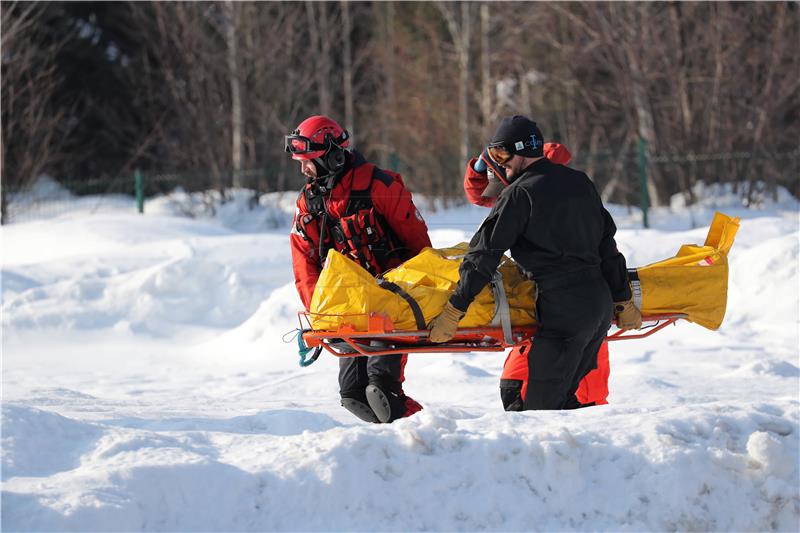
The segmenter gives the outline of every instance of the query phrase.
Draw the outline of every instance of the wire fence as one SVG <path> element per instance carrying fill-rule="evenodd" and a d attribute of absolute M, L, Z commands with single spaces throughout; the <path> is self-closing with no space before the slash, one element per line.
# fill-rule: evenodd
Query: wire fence
<path fill-rule="evenodd" d="M 212 177 L 209 173 L 201 172 L 147 174 L 137 170 L 130 175 L 84 180 L 55 180 L 44 175 L 23 189 L 3 190 L 3 223 L 10 223 L 51 218 L 71 214 L 94 214 L 112 210 L 126 209 L 144 214 L 148 203 L 165 195 L 181 193 L 170 202 L 179 213 L 189 216 L 214 213 L 217 205 L 226 201 L 232 194 L 229 184 L 233 183 L 233 175 Z M 254 209 L 258 203 L 258 197 L 267 191 L 259 190 L 257 177 L 266 174 L 265 169 L 254 169 L 237 173 L 237 180 L 249 190 Z"/>
<path fill-rule="evenodd" d="M 683 205 L 692 205 L 696 200 L 697 184 L 732 183 L 734 192 L 741 196 L 743 205 L 751 205 L 766 197 L 777 198 L 778 186 L 783 186 L 795 197 L 800 196 L 800 149 L 784 153 L 750 152 L 683 154 L 649 154 L 645 145 L 640 145 L 619 153 L 605 152 L 574 156 L 569 166 L 585 171 L 592 178 L 605 201 L 643 209 L 646 226 L 648 208 L 654 204 L 668 205 L 677 193 Z M 101 213 L 107 210 L 129 209 L 133 212 L 147 213 L 147 204 L 154 198 L 181 191 L 184 206 L 177 199 L 179 211 L 190 216 L 203 212 L 213 215 L 218 203 L 227 201 L 231 184 L 239 182 L 251 197 L 250 206 L 256 208 L 264 203 L 258 199 L 266 192 L 266 184 L 271 182 L 268 168 L 259 168 L 221 176 L 201 171 L 168 174 L 140 173 L 110 178 L 66 181 L 42 177 L 23 190 L 3 190 L 3 223 L 45 219 L 72 213 Z M 458 203 L 464 198 L 461 188 L 454 185 L 450 199 Z M 460 183 L 461 176 L 453 176 L 453 184 Z"/>

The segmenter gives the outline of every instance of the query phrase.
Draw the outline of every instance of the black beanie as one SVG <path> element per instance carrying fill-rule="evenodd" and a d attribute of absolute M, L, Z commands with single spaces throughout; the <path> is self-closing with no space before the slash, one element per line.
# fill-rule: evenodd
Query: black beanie
<path fill-rule="evenodd" d="M 536 123 L 524 116 L 518 115 L 504 118 L 492 139 L 492 143 L 497 143 L 501 142 L 514 149 L 514 153 L 527 157 L 538 157 L 543 156 L 543 136 Z"/>

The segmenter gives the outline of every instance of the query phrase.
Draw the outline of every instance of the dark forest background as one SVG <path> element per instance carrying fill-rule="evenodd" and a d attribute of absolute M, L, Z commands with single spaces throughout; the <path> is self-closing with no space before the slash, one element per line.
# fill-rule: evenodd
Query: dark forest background
<path fill-rule="evenodd" d="M 185 190 L 206 190 L 242 186 L 261 192 L 299 188 L 299 172 L 283 151 L 283 136 L 309 114 L 329 114 L 352 132 L 356 146 L 377 164 L 400 170 L 413 191 L 460 200 L 464 162 L 479 152 L 504 114 L 526 114 L 538 121 L 547 139 L 564 143 L 575 156 L 573 165 L 590 173 L 606 199 L 628 203 L 636 192 L 636 154 L 642 140 L 651 162 L 646 175 L 650 202 L 661 205 L 679 191 L 689 196 L 695 180 L 782 184 L 797 196 L 800 129 L 800 6 L 792 2 L 641 2 L 610 3 L 512 2 L 2 2 L 2 181 L 4 193 L 23 189 L 44 172 L 65 183 L 131 174 L 136 167 L 148 174 L 180 173 Z"/>

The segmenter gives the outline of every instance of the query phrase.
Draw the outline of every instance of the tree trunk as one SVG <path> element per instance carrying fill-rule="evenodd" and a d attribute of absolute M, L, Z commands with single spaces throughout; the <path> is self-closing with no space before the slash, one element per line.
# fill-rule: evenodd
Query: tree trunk
<path fill-rule="evenodd" d="M 462 22 L 462 37 L 460 49 L 461 62 L 460 81 L 460 103 L 459 107 L 461 136 L 461 166 L 462 168 L 469 162 L 469 124 L 468 93 L 470 82 L 469 75 L 471 59 L 470 51 L 471 31 L 471 17 L 470 8 L 471 4 L 468 2 L 461 2 Z"/>
<path fill-rule="evenodd" d="M 242 168 L 242 148 L 243 130 L 242 109 L 238 63 L 237 30 L 237 8 L 233 1 L 229 0 L 225 2 L 226 19 L 226 31 L 227 59 L 231 91 L 232 161 L 232 187 L 237 188 L 243 187 L 241 172 Z"/>
<path fill-rule="evenodd" d="M 458 108 L 459 118 L 461 168 L 465 166 L 469 159 L 469 140 L 468 103 L 470 79 L 469 81 L 469 72 L 471 60 L 470 51 L 471 29 L 470 2 L 461 2 L 461 25 L 456 19 L 456 15 L 449 4 L 439 3 L 435 4 L 445 20 L 459 61 L 459 104 Z"/>
<path fill-rule="evenodd" d="M 677 89 L 678 107 L 680 111 L 682 137 L 674 146 L 681 149 L 682 155 L 686 156 L 687 148 L 693 146 L 692 139 L 692 118 L 688 80 L 688 69 L 685 51 L 686 45 L 683 30 L 683 16 L 680 5 L 672 2 L 669 7 L 672 36 L 673 42 L 671 48 L 674 54 L 673 62 L 677 80 Z M 696 179 L 695 172 L 697 167 L 693 164 L 686 169 L 679 167 L 677 172 L 681 183 L 681 188 L 688 204 L 693 204 L 695 200 L 693 189 Z"/>
<path fill-rule="evenodd" d="M 381 114 L 385 122 L 384 127 L 380 128 L 381 150 L 381 166 L 387 168 L 395 166 L 395 154 L 390 141 L 391 129 L 388 125 L 392 124 L 396 111 L 396 90 L 395 86 L 396 70 L 396 56 L 394 51 L 395 39 L 395 6 L 393 1 L 385 2 L 385 9 L 383 13 L 384 31 L 384 51 L 386 58 L 384 65 L 385 86 L 384 103 Z"/>
<path fill-rule="evenodd" d="M 648 158 L 658 148 L 653 116 L 648 99 L 646 81 L 639 62 L 640 60 L 638 54 L 641 50 L 637 37 L 631 34 L 641 31 L 641 28 L 629 27 L 628 31 L 631 38 L 626 50 L 630 77 L 629 78 L 630 86 L 637 123 L 637 134 L 646 142 Z M 655 166 L 650 163 L 647 170 L 647 187 L 651 205 L 661 205 L 658 183 L 660 182 L 660 174 Z"/>
<path fill-rule="evenodd" d="M 320 114 L 329 115 L 331 106 L 330 83 L 328 74 L 329 64 L 327 57 L 329 49 L 326 45 L 329 41 L 329 28 L 325 25 L 324 21 L 317 18 L 323 19 L 327 10 L 326 3 L 305 2 L 309 34 L 311 43 L 310 52 L 315 57 L 313 61 L 319 100 Z M 316 12 L 315 5 L 319 6 L 320 10 L 319 16 Z"/>
<path fill-rule="evenodd" d="M 4 170 L 0 175 L 0 225 L 5 225 L 8 221 L 8 196 L 9 192 L 7 175 Z M 0 162 L 2 162 L 2 167 L 5 167 L 5 143 L 3 142 L 2 135 L 0 135 Z"/>
<path fill-rule="evenodd" d="M 334 112 L 332 104 L 333 100 L 331 82 L 332 78 L 331 73 L 331 52 L 333 48 L 331 40 L 332 30 L 332 26 L 329 21 L 328 3 L 322 2 L 318 4 L 319 10 L 320 47 L 318 57 L 317 68 L 320 72 L 320 106 L 324 115 L 330 115 Z"/>
<path fill-rule="evenodd" d="M 342 50 L 343 56 L 343 85 L 345 112 L 344 122 L 346 128 L 350 134 L 350 145 L 355 146 L 354 129 L 353 80 L 352 49 L 352 32 L 349 3 L 349 0 L 342 0 L 341 5 L 343 24 L 343 46 Z"/>
<path fill-rule="evenodd" d="M 723 48 L 722 40 L 724 34 L 718 26 L 714 26 L 713 30 L 713 56 L 714 66 L 713 79 L 710 98 L 708 104 L 708 116 L 707 120 L 708 128 L 706 144 L 713 150 L 720 150 L 721 144 L 719 139 L 720 123 L 720 95 L 724 71 Z M 716 5 L 710 4 L 715 16 L 719 16 L 719 11 L 720 5 Z"/>
<path fill-rule="evenodd" d="M 491 128 L 495 120 L 492 110 L 492 87 L 490 53 L 491 54 L 489 37 L 491 22 L 489 5 L 485 3 L 480 5 L 481 35 L 481 69 L 482 73 L 481 96 L 481 106 L 483 121 L 483 138 L 487 138 L 490 133 L 489 129 Z"/>

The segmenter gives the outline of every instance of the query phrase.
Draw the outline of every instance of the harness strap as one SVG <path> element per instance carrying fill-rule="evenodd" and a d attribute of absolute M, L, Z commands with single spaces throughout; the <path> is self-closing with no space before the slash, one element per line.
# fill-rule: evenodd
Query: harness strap
<path fill-rule="evenodd" d="M 628 269 L 628 276 L 635 306 L 639 309 L 642 309 L 642 293 L 641 284 L 638 273 L 638 269 Z"/>
<path fill-rule="evenodd" d="M 324 196 L 333 188 L 321 189 L 315 186 L 307 187 L 300 193 L 305 195 L 306 206 L 310 214 L 316 218 L 319 228 L 318 258 L 319 266 L 323 266 L 329 249 L 334 248 L 344 253 L 350 253 L 362 264 L 360 265 L 376 275 L 386 267 L 386 263 L 392 258 L 406 259 L 407 249 L 401 246 L 401 242 L 383 215 L 374 208 L 371 190 L 373 180 L 378 179 L 388 186 L 393 182 L 393 178 L 376 166 L 367 163 L 361 171 L 361 165 L 353 169 L 353 182 L 347 202 L 345 211 L 341 218 L 335 218 L 328 212 Z M 371 217 L 364 221 L 375 226 L 367 226 L 363 229 L 369 236 L 377 230 L 384 235 L 375 238 L 380 245 L 374 251 L 371 243 L 362 242 L 358 224 L 352 220 L 342 220 L 365 210 L 372 210 L 374 221 Z M 306 236 L 306 240 L 312 240 Z"/>
<path fill-rule="evenodd" d="M 508 301 L 503 282 L 502 275 L 498 268 L 495 272 L 491 280 L 491 284 L 495 302 L 495 309 L 493 318 L 491 325 L 496 327 L 499 324 L 502 328 L 505 342 L 508 344 L 513 344 L 510 311 Z"/>
<path fill-rule="evenodd" d="M 418 330 L 423 330 L 427 329 L 423 312 L 415 299 L 403 289 L 395 283 L 381 279 L 379 281 L 379 286 L 384 289 L 388 290 L 402 297 L 408 304 L 414 316 Z"/>
<path fill-rule="evenodd" d="M 325 262 L 327 255 L 327 249 L 324 245 L 326 235 L 328 228 L 328 214 L 326 210 L 322 215 L 322 219 L 319 224 L 319 233 L 318 256 L 318 260 L 321 266 Z"/>

